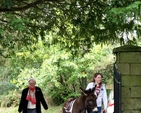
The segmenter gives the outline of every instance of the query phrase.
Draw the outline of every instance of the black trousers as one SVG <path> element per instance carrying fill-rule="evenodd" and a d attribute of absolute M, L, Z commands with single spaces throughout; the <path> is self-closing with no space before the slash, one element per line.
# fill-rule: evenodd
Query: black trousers
<path fill-rule="evenodd" d="M 37 113 L 36 110 L 37 109 L 27 109 L 27 113 Z"/>

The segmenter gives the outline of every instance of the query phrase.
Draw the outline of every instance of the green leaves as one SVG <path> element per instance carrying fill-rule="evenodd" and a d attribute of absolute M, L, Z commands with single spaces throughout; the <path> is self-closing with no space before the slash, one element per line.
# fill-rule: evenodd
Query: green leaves
<path fill-rule="evenodd" d="M 10 9 L 12 5 L 12 0 L 5 0 L 2 2 L 0 2 L 4 4 L 2 5 L 6 8 Z"/>
<path fill-rule="evenodd" d="M 137 41 L 140 40 L 141 28 L 140 22 L 141 22 L 141 1 L 123 0 L 114 0 L 110 1 L 96 0 L 78 0 L 58 2 L 48 2 L 48 0 L 39 0 L 34 2 L 34 0 L 29 0 L 23 1 L 13 0 L 11 5 L 11 0 L 6 0 L 0 3 L 0 11 L 1 15 L 0 24 L 1 24 L 0 29 L 0 52 L 1 56 L 11 57 L 9 64 L 9 76 L 13 83 L 17 85 L 17 87 L 24 87 L 27 85 L 26 82 L 31 76 L 36 78 L 39 86 L 44 87 L 53 97 L 58 103 L 63 101 L 66 97 L 70 97 L 72 95 L 76 96 L 73 92 L 77 92 L 82 84 L 82 78 L 86 77 L 89 81 L 92 77 L 94 72 L 100 71 L 100 72 L 104 73 L 104 82 L 106 83 L 111 76 L 112 70 L 113 57 L 111 51 L 114 47 L 104 44 L 108 44 L 110 43 L 115 44 L 121 41 L 127 44 L 136 44 Z M 2 6 L 5 1 L 6 6 L 4 7 Z M 32 3 L 32 7 L 28 5 Z M 104 45 L 102 47 L 98 44 Z M 66 92 L 63 91 L 67 88 Z"/>
<path fill-rule="evenodd" d="M 106 70 L 107 65 L 112 63 L 112 58 L 110 46 L 109 47 L 105 46 L 104 45 L 102 49 L 100 45 L 93 45 L 93 49 L 90 50 L 89 53 L 85 53 L 84 56 L 79 55 L 75 57 L 70 53 L 72 52 L 67 50 L 69 49 L 63 49 L 60 44 L 53 45 L 48 47 L 48 45 L 45 46 L 42 41 L 35 45 L 37 46 L 33 45 L 29 48 L 34 48 L 32 52 L 28 50 L 25 48 L 21 48 L 19 53 L 18 51 L 15 57 L 14 55 L 11 60 L 10 58 L 9 66 L 11 66 L 10 70 L 8 70 L 12 73 L 8 76 L 10 76 L 10 81 L 11 83 L 16 85 L 18 89 L 19 88 L 22 89 L 27 86 L 27 82 L 29 78 L 34 77 L 37 81 L 37 85 L 41 87 L 42 88 L 47 89 L 46 91 L 54 97 L 51 97 L 57 100 L 58 99 L 59 100 L 55 102 L 63 102 L 63 98 L 64 99 L 71 96 L 76 96 L 77 92 L 79 91 L 79 87 L 82 86 L 82 78 L 86 77 L 89 81 L 92 77 L 94 72 L 100 71 L 101 73 L 101 70 Z M 108 71 L 104 71 L 102 72 L 107 73 L 104 77 L 105 82 L 107 82 L 111 76 L 110 74 L 110 77 Z M 63 92 L 65 88 L 67 88 L 67 92 Z M 108 78 L 106 77 L 108 74 Z M 57 95 L 61 95 L 61 97 L 59 96 Z M 56 89 L 56 91 L 53 90 Z M 72 92 L 74 93 L 69 93 Z"/>
<path fill-rule="evenodd" d="M 82 50 L 84 44 L 88 52 L 94 42 L 98 44 L 101 43 L 107 44 L 111 43 L 120 42 L 121 38 L 125 37 L 119 37 L 120 33 L 128 32 L 132 33 L 135 29 L 137 36 L 135 39 L 140 37 L 140 9 L 141 11 L 140 5 L 140 1 L 134 1 L 128 0 L 124 1 L 122 0 L 114 1 L 116 0 L 109 1 L 105 1 L 101 0 L 97 1 L 91 0 L 77 0 L 73 1 L 53 2 L 48 2 L 47 0 L 43 1 L 20 1 L 14 0 L 12 6 L 8 5 L 11 9 L 9 11 L 0 9 L 2 18 L 0 22 L 1 26 L 0 29 L 6 34 L 1 34 L 3 39 L 0 44 L 5 47 L 2 48 L 6 51 L 9 47 L 14 53 L 14 45 L 19 46 L 15 48 L 21 48 L 21 46 L 29 47 L 29 45 L 38 43 L 39 39 L 47 41 L 45 37 L 48 33 L 52 33 L 53 37 L 53 41 L 52 44 L 61 43 L 62 46 L 71 50 L 74 55 L 78 54 L 80 50 Z M 6 4 L 10 3 L 10 0 L 5 0 Z M 11 45 L 6 44 L 5 42 L 12 42 Z M 9 34 L 12 38 L 7 38 Z M 32 7 L 28 6 L 32 3 Z M 121 39 L 124 41 L 126 39 Z M 7 46 L 7 49 L 4 48 Z"/>

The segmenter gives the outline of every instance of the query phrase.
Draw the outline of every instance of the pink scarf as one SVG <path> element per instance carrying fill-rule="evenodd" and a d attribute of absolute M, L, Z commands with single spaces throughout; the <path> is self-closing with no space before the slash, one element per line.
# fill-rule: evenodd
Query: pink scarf
<path fill-rule="evenodd" d="M 32 104 L 36 104 L 35 91 L 36 87 L 31 87 L 29 86 L 28 94 L 27 95 L 26 100 L 30 101 Z"/>
<path fill-rule="evenodd" d="M 37 88 L 34 86 L 35 87 L 28 86 L 31 91 L 33 91 Z"/>

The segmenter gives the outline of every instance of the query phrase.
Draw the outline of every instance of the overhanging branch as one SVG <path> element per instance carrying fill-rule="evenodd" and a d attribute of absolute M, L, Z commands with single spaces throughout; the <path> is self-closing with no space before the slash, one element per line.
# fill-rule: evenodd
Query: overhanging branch
<path fill-rule="evenodd" d="M 57 2 L 61 0 L 35 0 L 35 1 L 31 3 L 27 3 L 27 4 L 23 6 L 19 6 L 15 7 L 17 6 L 8 8 L 6 7 L 0 7 L 0 12 L 5 12 L 18 11 L 22 11 L 28 9 L 32 7 L 36 7 L 37 5 L 42 4 L 45 2 Z M 19 1 L 20 0 L 16 1 L 19 2 Z M 23 2 L 25 1 L 21 1 Z M 24 3 L 24 4 L 25 4 L 26 3 Z"/>

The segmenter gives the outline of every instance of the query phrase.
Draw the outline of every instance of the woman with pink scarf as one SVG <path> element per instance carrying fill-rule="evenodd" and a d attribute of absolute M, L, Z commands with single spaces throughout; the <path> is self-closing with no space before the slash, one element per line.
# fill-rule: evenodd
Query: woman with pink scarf
<path fill-rule="evenodd" d="M 28 82 L 29 86 L 27 88 L 23 89 L 20 102 L 19 107 L 18 109 L 19 113 L 41 113 L 41 104 L 40 104 L 41 102 L 45 110 L 49 109 L 48 108 L 48 106 L 45 100 L 42 92 L 40 88 L 36 86 L 35 87 L 36 83 L 35 79 L 31 78 Z"/>

